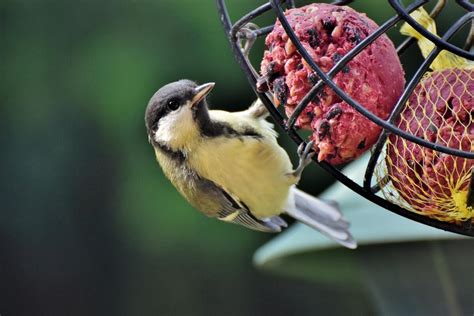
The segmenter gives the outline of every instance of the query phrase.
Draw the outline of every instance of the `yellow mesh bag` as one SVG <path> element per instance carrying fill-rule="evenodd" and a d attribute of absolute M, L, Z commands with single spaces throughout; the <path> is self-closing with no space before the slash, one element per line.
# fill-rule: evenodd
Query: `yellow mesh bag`
<path fill-rule="evenodd" d="M 442 221 L 460 223 L 473 218 L 473 208 L 467 205 L 467 194 L 474 165 L 474 160 L 461 158 L 435 151 L 406 140 L 392 133 L 388 139 L 382 157 L 379 161 L 375 173 L 378 182 L 389 181 L 381 190 L 386 199 L 407 209 Z M 474 129 L 474 71 L 471 62 L 447 52 L 442 52 L 430 66 L 434 71 L 426 74 L 410 97 L 396 124 L 400 129 L 434 143 L 469 152 L 473 149 Z M 402 33 L 416 38 L 425 58 L 434 47 L 432 43 L 424 38 L 406 23 L 401 29 Z M 411 15 L 433 33 L 437 32 L 434 22 L 424 10 L 420 9 Z"/>
<path fill-rule="evenodd" d="M 376 171 L 379 182 L 385 175 L 389 175 L 390 184 L 384 187 L 382 191 L 386 199 L 394 203 L 416 212 L 444 221 L 452 221 L 459 222 L 472 218 L 473 213 L 472 208 L 466 205 L 467 193 L 474 161 L 441 153 L 419 145 L 393 134 L 388 137 L 385 152 L 385 161 L 380 162 Z M 472 147 L 474 136 L 474 119 L 472 113 L 474 109 L 474 70 L 452 68 L 427 74 L 416 88 L 399 118 L 396 125 L 401 129 L 409 133 L 438 144 L 461 150 L 470 151 Z M 398 194 L 394 194 L 394 188 Z"/>

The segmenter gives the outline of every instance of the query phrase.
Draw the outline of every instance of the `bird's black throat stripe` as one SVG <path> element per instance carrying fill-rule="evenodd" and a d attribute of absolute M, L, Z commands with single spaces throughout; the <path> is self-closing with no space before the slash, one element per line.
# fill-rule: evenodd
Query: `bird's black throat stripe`
<path fill-rule="evenodd" d="M 162 144 L 159 143 L 155 141 L 153 141 L 153 146 L 161 150 L 162 152 L 175 161 L 182 163 L 183 162 L 186 160 L 186 156 L 183 151 L 179 150 L 174 150 L 169 147 L 169 146 Z"/>
<path fill-rule="evenodd" d="M 264 137 L 252 128 L 248 127 L 241 131 L 237 131 L 228 124 L 224 122 L 220 122 L 211 120 L 208 110 L 207 106 L 202 100 L 200 104 L 196 105 L 192 110 L 193 118 L 197 123 L 201 134 L 206 137 L 218 137 L 222 136 L 231 138 L 234 137 L 238 138 L 243 137 L 251 137 L 259 139 Z"/>

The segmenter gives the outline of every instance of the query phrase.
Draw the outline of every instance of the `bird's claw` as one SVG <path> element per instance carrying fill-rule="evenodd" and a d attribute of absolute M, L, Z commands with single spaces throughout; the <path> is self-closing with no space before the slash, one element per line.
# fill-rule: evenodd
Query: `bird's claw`
<path fill-rule="evenodd" d="M 315 154 L 315 152 L 311 149 L 313 149 L 314 141 L 311 141 L 307 143 L 307 144 L 303 142 L 299 145 L 297 152 L 297 153 L 299 157 L 299 164 L 295 171 L 293 172 L 293 176 L 295 177 L 297 181 L 295 182 L 299 182 L 299 180 L 303 171 L 311 162 L 312 158 Z"/>
<path fill-rule="evenodd" d="M 314 141 L 311 141 L 307 143 L 307 144 L 303 142 L 299 145 L 297 152 L 300 159 L 300 165 L 302 165 L 307 166 L 311 161 L 311 160 L 315 153 L 315 152 L 311 150 L 313 149 Z"/>
<path fill-rule="evenodd" d="M 245 57 L 248 57 L 250 50 L 255 42 L 257 38 L 257 34 L 255 32 L 258 28 L 257 24 L 252 23 L 248 23 L 242 27 L 237 34 L 237 35 L 240 39 L 240 47 Z"/>

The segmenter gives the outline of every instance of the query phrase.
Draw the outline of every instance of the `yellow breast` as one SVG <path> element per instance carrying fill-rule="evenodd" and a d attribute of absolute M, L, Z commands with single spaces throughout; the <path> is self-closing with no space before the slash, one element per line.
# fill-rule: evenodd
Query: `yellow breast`
<path fill-rule="evenodd" d="M 280 214 L 285 206 L 289 193 L 289 189 L 292 184 L 287 175 L 292 171 L 291 162 L 286 152 L 277 144 L 274 132 L 269 122 L 252 120 L 247 124 L 252 124 L 264 138 L 245 137 L 239 138 L 219 137 L 208 139 L 195 148 L 189 156 L 189 164 L 202 176 L 216 183 L 245 203 L 256 217 L 262 218 Z M 232 117 L 231 119 L 247 120 L 242 117 Z M 232 113 L 225 112 L 221 115 L 232 115 Z"/>

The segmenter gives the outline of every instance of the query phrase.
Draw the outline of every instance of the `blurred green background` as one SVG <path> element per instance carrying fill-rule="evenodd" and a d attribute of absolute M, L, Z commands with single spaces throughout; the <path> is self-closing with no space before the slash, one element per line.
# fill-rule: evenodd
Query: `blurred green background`
<path fill-rule="evenodd" d="M 212 81 L 217 83 L 210 100 L 214 108 L 241 110 L 253 101 L 254 95 L 233 58 L 219 21 L 214 1 L 131 0 L 77 1 L 43 0 L 2 0 L 0 4 L 1 107 L 0 142 L 0 315 L 13 315 L 314 315 L 316 311 L 342 315 L 352 312 L 340 302 L 317 298 L 321 289 L 317 284 L 275 276 L 257 271 L 251 261 L 254 250 L 272 237 L 208 219 L 195 211 L 182 199 L 163 175 L 148 144 L 143 122 L 144 110 L 149 98 L 164 83 L 187 77 L 201 83 Z M 314 194 L 319 193 L 333 181 L 315 165 L 305 172 L 302 188 Z M 357 1 L 357 7 L 380 23 L 392 14 L 389 5 L 374 1 Z M 234 20 L 257 5 L 251 0 L 229 0 L 229 9 Z M 364 315 L 372 313 L 366 302 L 357 300 L 357 293 L 335 287 L 326 287 L 324 291 L 347 295 Z M 421 58 L 414 47 L 404 61 L 408 75 Z M 281 142 L 294 155 L 295 146 L 283 135 Z M 394 41 L 399 43 L 402 38 L 392 31 Z M 261 24 L 269 23 L 274 19 L 269 15 Z M 257 62 L 261 50 L 251 55 Z M 453 20 L 451 14 L 444 14 L 445 21 Z"/>

